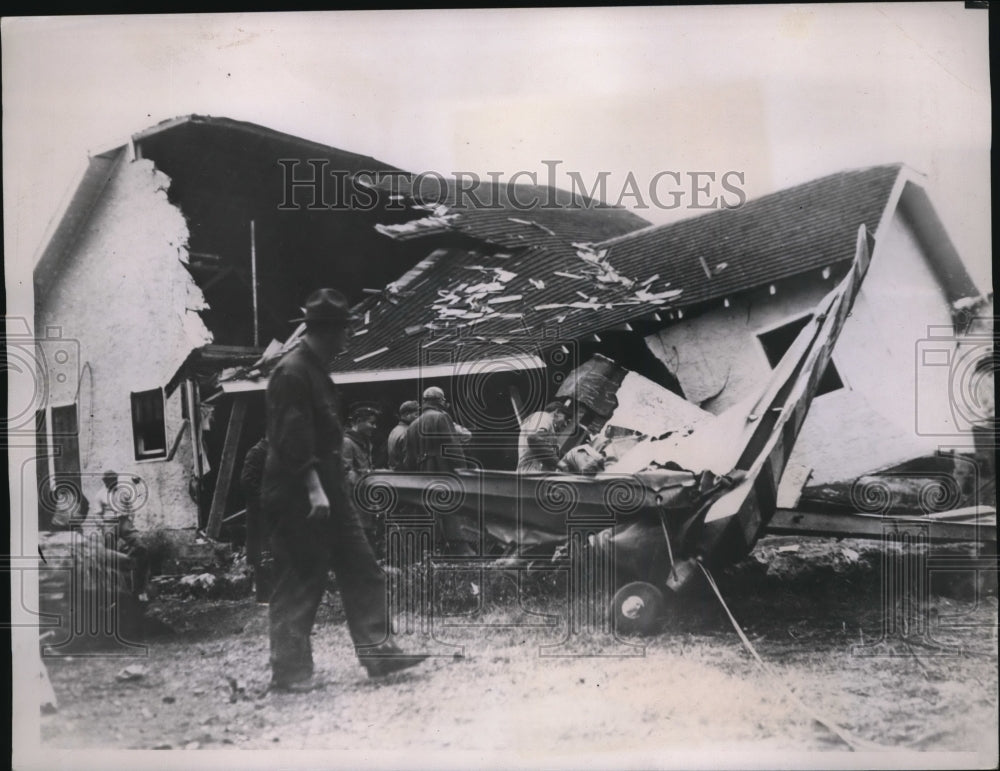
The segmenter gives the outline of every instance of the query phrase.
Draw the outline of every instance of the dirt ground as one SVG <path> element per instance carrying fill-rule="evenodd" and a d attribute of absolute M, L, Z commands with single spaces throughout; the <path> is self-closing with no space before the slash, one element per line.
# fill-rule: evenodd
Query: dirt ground
<path fill-rule="evenodd" d="M 810 712 L 883 749 L 990 752 L 997 735 L 997 598 L 992 586 L 977 596 L 968 577 L 933 586 L 933 594 L 907 610 L 897 601 L 892 612 L 883 610 L 880 551 L 865 542 L 766 538 L 747 561 L 717 577 L 722 594 L 771 672 L 758 668 L 703 581 L 674 604 L 670 620 L 658 635 L 617 641 L 603 633 L 568 635 L 565 582 L 559 573 L 512 573 L 446 575 L 450 604 L 435 615 L 433 639 L 417 630 L 401 639 L 403 647 L 431 649 L 436 655 L 418 668 L 378 681 L 369 680 L 354 658 L 336 593 L 326 596 L 313 636 L 315 660 L 330 678 L 327 689 L 304 695 L 267 693 L 267 608 L 252 599 L 206 600 L 160 597 L 149 606 L 153 629 L 136 655 L 46 657 L 60 710 L 41 719 L 43 748 L 405 750 L 417 759 L 423 751 L 477 750 L 486 758 L 521 758 L 554 754 L 586 761 L 640 751 L 662 758 L 679 750 L 798 751 L 847 752 L 848 746 Z M 134 680 L 117 677 L 128 666 L 142 668 Z"/>

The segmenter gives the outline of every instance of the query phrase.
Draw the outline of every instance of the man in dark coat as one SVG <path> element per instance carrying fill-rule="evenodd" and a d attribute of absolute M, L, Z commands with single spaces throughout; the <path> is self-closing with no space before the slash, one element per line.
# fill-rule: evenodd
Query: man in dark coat
<path fill-rule="evenodd" d="M 421 413 L 407 428 L 404 469 L 411 471 L 449 473 L 468 467 L 462 445 L 470 440 L 471 434 L 467 429 L 455 423 L 448 411 L 449 405 L 441 388 L 429 387 L 423 392 Z M 440 520 L 440 535 L 449 554 L 474 555 L 473 534 L 463 531 L 459 519 L 454 516 L 443 516 Z"/>
<path fill-rule="evenodd" d="M 468 431 L 457 426 L 448 411 L 449 404 L 442 389 L 430 386 L 423 393 L 420 415 L 407 427 L 404 467 L 408 471 L 449 472 L 466 467 L 465 457 L 462 445 L 467 439 Z"/>
<path fill-rule="evenodd" d="M 341 457 L 343 434 L 336 410 L 337 393 L 328 373 L 328 362 L 345 350 L 351 319 L 346 298 L 334 289 L 321 289 L 309 296 L 305 310 L 306 331 L 300 343 L 283 357 L 272 374 L 267 389 L 267 427 L 268 449 L 261 495 L 262 510 L 273 526 L 271 544 L 277 578 L 269 606 L 272 689 L 303 693 L 326 684 L 314 674 L 310 636 L 319 604 L 325 591 L 329 567 L 335 570 L 349 629 L 357 656 L 373 678 L 420 663 L 426 656 L 404 654 L 386 638 L 389 630 L 385 575 L 378 565 L 353 507 L 348 500 Z"/>
<path fill-rule="evenodd" d="M 420 408 L 417 401 L 404 401 L 399 408 L 399 422 L 390 432 L 387 442 L 387 451 L 388 465 L 391 470 L 402 470 L 404 466 L 406 446 L 407 429 L 419 414 Z"/>

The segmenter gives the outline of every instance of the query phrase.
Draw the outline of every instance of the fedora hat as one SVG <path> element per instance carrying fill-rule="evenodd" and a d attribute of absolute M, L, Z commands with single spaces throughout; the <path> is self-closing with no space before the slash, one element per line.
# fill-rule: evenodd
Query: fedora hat
<path fill-rule="evenodd" d="M 292 322 L 321 322 L 346 326 L 356 321 L 358 317 L 352 314 L 346 297 L 336 289 L 325 288 L 314 291 L 308 298 L 303 309 L 303 317 L 291 319 Z"/>

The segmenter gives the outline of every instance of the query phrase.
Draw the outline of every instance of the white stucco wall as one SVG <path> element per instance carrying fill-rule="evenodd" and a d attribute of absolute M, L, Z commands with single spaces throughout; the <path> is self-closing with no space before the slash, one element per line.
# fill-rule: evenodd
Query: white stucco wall
<path fill-rule="evenodd" d="M 833 361 L 846 387 L 814 399 L 790 462 L 813 468 L 809 485 L 839 481 L 936 451 L 942 438 L 917 433 L 918 395 L 922 409 L 947 409 L 947 388 L 918 374 L 917 351 L 930 326 L 951 326 L 949 305 L 908 226 L 897 214 L 880 233 L 868 274 L 835 349 Z M 764 291 L 731 300 L 731 306 L 675 325 L 647 338 L 647 345 L 678 377 L 687 397 L 702 403 L 707 410 L 717 415 L 761 386 L 772 373 L 757 335 L 810 313 L 821 298 L 835 285 L 833 279 L 812 278 L 781 284 L 773 297 Z"/>
<path fill-rule="evenodd" d="M 36 310 L 36 331 L 41 335 L 47 327 L 58 327 L 63 337 L 78 340 L 81 372 L 60 382 L 49 377 L 51 405 L 79 404 L 81 469 L 84 475 L 84 492 L 92 501 L 101 488 L 100 475 L 105 468 L 141 477 L 148 489 L 148 501 L 134 518 L 139 529 L 196 527 L 197 510 L 187 491 L 192 464 L 191 430 L 184 437 L 173 460 L 134 460 L 130 393 L 165 386 L 192 349 L 212 340 L 196 311 L 206 303 L 181 261 L 186 258 L 188 230 L 182 213 L 167 201 L 168 179 L 147 160 L 121 161 L 83 227 L 70 254 L 65 257 L 55 281 Z M 167 449 L 182 426 L 180 387 L 165 402 Z"/>

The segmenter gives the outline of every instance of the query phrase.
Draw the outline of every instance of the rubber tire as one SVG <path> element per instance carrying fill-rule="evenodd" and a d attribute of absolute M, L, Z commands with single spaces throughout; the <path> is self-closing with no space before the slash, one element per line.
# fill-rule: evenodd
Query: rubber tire
<path fill-rule="evenodd" d="M 616 592 L 612 600 L 610 612 L 615 633 L 621 636 L 632 635 L 651 635 L 660 629 L 665 603 L 663 593 L 652 584 L 637 581 L 625 585 Z"/>

